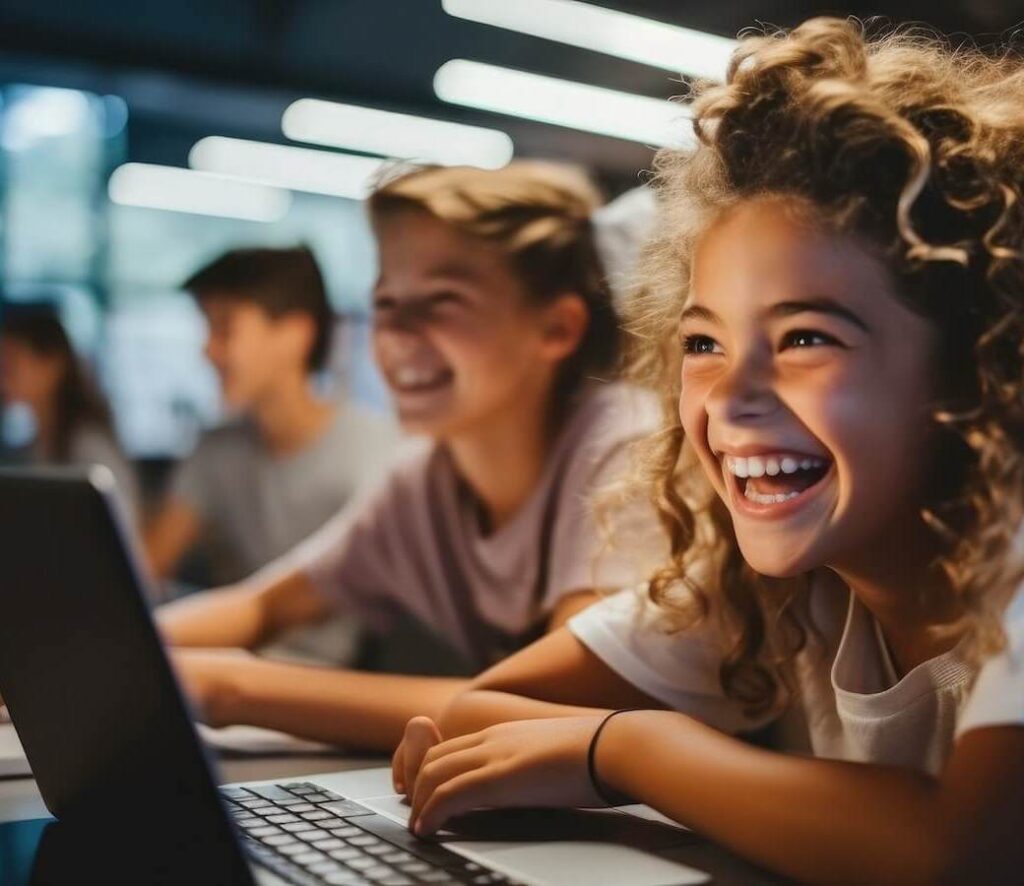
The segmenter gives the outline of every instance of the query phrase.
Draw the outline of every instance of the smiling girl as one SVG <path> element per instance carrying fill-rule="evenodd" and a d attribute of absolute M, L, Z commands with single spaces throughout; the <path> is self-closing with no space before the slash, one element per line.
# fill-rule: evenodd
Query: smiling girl
<path fill-rule="evenodd" d="M 655 493 L 672 545 L 672 558 L 641 593 L 626 590 L 576 616 L 566 627 L 489 671 L 447 709 L 439 728 L 422 718 L 412 721 L 394 761 L 396 786 L 411 796 L 413 829 L 430 834 L 451 816 L 477 807 L 540 804 L 598 805 L 624 796 L 649 804 L 764 866 L 801 880 L 861 882 L 1018 881 L 1024 859 L 1024 594 L 1015 592 L 1021 576 L 1022 400 L 1024 321 L 1024 121 L 1022 68 L 908 35 L 869 40 L 851 23 L 820 18 L 786 34 L 744 40 L 723 86 L 707 88 L 693 105 L 697 147 L 658 158 L 663 218 L 646 260 L 645 368 L 671 400 L 668 428 L 651 443 Z M 813 759 L 765 751 L 732 736 L 779 719 L 787 710 L 802 713 Z"/>
<path fill-rule="evenodd" d="M 571 168 L 520 161 L 500 170 L 426 168 L 407 171 L 380 185 L 367 204 L 379 252 L 379 274 L 374 293 L 373 340 L 375 355 L 404 430 L 427 437 L 429 443 L 393 469 L 386 483 L 281 561 L 234 587 L 195 595 L 160 611 L 165 637 L 178 648 L 175 663 L 204 718 L 215 725 L 241 723 L 269 727 L 341 744 L 393 750 L 414 713 L 436 713 L 465 682 L 455 677 L 411 676 L 305 667 L 221 653 L 208 647 L 252 647 L 287 628 L 318 620 L 330 612 L 353 614 L 377 627 L 385 640 L 398 617 L 411 617 L 459 654 L 470 674 L 478 672 L 593 602 L 595 591 L 639 580 L 656 517 L 643 502 L 624 502 L 607 518 L 637 528 L 639 543 L 611 550 L 589 503 L 592 494 L 627 474 L 629 444 L 657 426 L 657 405 L 638 389 L 613 380 L 619 351 L 618 323 L 595 243 L 591 214 L 600 201 L 588 180 Z"/>

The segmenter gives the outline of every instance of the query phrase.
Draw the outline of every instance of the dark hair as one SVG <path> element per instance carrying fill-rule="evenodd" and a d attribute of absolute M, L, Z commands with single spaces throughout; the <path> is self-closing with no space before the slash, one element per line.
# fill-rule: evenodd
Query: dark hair
<path fill-rule="evenodd" d="M 537 161 L 515 161 L 497 171 L 468 167 L 414 167 L 382 182 L 368 198 L 371 219 L 410 206 L 423 210 L 460 231 L 498 244 L 506 252 L 533 299 L 544 302 L 569 291 L 582 297 L 589 312 L 588 327 L 576 352 L 562 363 L 556 398 L 565 398 L 588 376 L 609 377 L 618 367 L 621 340 L 619 321 L 596 245 L 591 215 L 602 201 L 590 180 L 576 167 Z"/>
<path fill-rule="evenodd" d="M 315 326 L 314 342 L 307 356 L 307 366 L 310 371 L 322 370 L 329 354 L 335 317 L 328 299 L 322 276 L 314 256 L 309 248 L 301 246 L 293 248 L 247 248 L 228 251 L 190 276 L 182 285 L 202 305 L 207 299 L 224 298 L 253 303 L 275 318 L 291 312 L 306 313 L 313 319 Z"/>
<path fill-rule="evenodd" d="M 52 456 L 58 461 L 70 460 L 74 433 L 84 426 L 91 425 L 112 433 L 112 422 L 109 407 L 86 369 L 76 355 L 55 307 L 48 303 L 5 303 L 0 323 L 0 336 L 21 341 L 37 354 L 58 358 L 62 361 L 63 369 L 56 391 L 54 441 Z"/>

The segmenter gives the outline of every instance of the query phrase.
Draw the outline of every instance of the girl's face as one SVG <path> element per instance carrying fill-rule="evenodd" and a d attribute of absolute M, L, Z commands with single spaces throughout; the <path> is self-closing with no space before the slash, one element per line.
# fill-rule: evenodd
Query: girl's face
<path fill-rule="evenodd" d="M 691 292 L 680 321 L 683 356 L 680 413 L 684 430 L 714 488 L 729 508 L 742 555 L 757 572 L 776 577 L 793 576 L 824 565 L 840 568 L 865 562 L 876 544 L 911 526 L 926 491 L 935 335 L 933 327 L 898 301 L 885 268 L 852 239 L 813 230 L 790 219 L 778 203 L 762 201 L 741 205 L 716 223 L 700 240 L 694 260 Z"/>
<path fill-rule="evenodd" d="M 374 348 L 376 360 L 393 397 L 400 421 L 407 430 L 441 439 L 469 432 L 503 413 L 515 414 L 515 405 L 546 395 L 558 363 L 573 350 L 579 337 L 559 335 L 558 302 L 541 307 L 534 306 L 505 254 L 495 244 L 462 233 L 425 212 L 413 209 L 391 212 L 375 222 L 380 271 L 374 294 Z"/>

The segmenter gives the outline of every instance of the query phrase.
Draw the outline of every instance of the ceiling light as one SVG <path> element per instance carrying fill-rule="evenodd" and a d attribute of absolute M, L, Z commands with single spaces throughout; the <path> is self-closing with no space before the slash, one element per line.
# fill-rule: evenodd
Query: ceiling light
<path fill-rule="evenodd" d="M 261 184 L 358 200 L 364 199 L 388 161 L 375 158 L 224 137 L 212 136 L 199 140 L 189 152 L 189 163 L 194 169 L 234 177 Z"/>
<path fill-rule="evenodd" d="M 286 215 L 291 205 L 291 194 L 287 191 L 182 168 L 140 163 L 126 163 L 114 170 L 109 180 L 108 191 L 111 201 L 121 205 L 264 222 L 278 221 Z"/>
<path fill-rule="evenodd" d="M 442 0 L 443 9 L 452 16 L 599 52 L 679 73 L 716 80 L 724 80 L 729 58 L 738 42 L 720 36 L 669 24 L 575 0 Z"/>
<path fill-rule="evenodd" d="M 454 59 L 443 64 L 434 75 L 434 89 L 438 97 L 448 102 L 658 146 L 671 145 L 681 146 L 693 137 L 686 121 L 690 114 L 682 104 L 462 59 Z"/>
<path fill-rule="evenodd" d="M 513 142 L 507 134 L 498 130 L 308 98 L 296 101 L 287 108 L 282 118 L 282 130 L 289 139 L 389 157 L 445 165 L 471 165 L 486 168 L 499 168 L 509 162 L 513 154 Z"/>

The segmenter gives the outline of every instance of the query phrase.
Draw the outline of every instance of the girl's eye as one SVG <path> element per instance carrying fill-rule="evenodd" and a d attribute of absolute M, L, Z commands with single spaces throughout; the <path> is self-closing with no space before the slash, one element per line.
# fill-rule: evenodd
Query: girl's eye
<path fill-rule="evenodd" d="M 842 346 L 839 340 L 828 334 L 812 330 L 794 330 L 784 335 L 780 346 L 780 350 L 791 348 L 805 348 L 826 345 Z"/>
<path fill-rule="evenodd" d="M 718 353 L 722 352 L 720 348 L 715 340 L 705 335 L 685 335 L 682 342 L 684 355 L 705 355 Z"/>

